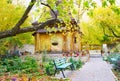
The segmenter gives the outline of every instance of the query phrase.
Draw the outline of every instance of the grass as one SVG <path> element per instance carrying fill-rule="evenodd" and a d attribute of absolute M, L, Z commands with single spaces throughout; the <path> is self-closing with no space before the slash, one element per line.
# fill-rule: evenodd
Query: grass
<path fill-rule="evenodd" d="M 120 81 L 120 71 L 116 70 L 112 70 L 116 77 L 117 77 L 118 81 Z"/>

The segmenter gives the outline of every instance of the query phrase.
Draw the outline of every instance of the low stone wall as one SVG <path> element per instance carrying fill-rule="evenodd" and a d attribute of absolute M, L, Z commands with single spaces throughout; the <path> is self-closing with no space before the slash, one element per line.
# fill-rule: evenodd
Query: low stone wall
<path fill-rule="evenodd" d="M 35 49 L 34 45 L 28 44 L 24 44 L 26 45 L 22 45 L 24 46 L 18 50 L 21 52 L 25 52 L 26 51 L 32 53 L 30 54 L 34 54 L 35 50 Z"/>
<path fill-rule="evenodd" d="M 43 62 L 42 61 L 42 56 L 43 58 L 42 54 L 38 53 L 36 54 L 31 54 L 20 56 L 23 58 L 27 56 L 30 56 L 36 58 L 39 63 Z M 46 54 L 45 56 L 47 60 L 50 59 L 54 59 L 63 57 L 63 54 Z M 83 62 L 87 62 L 89 59 L 89 54 L 84 55 L 86 56 L 78 56 L 76 57 L 72 56 L 72 58 L 76 60 L 82 59 L 80 60 Z M 65 57 L 69 60 L 71 57 L 71 56 L 67 57 L 67 56 Z"/>
<path fill-rule="evenodd" d="M 89 50 L 89 53 L 92 54 L 101 54 L 101 50 Z"/>

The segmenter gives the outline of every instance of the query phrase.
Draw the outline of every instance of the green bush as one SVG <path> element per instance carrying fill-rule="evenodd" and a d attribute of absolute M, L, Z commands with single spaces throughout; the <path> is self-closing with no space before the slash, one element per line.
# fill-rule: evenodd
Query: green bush
<path fill-rule="evenodd" d="M 55 70 L 54 65 L 52 61 L 51 61 L 47 63 L 44 63 L 45 71 L 47 75 L 54 75 Z"/>
<path fill-rule="evenodd" d="M 23 69 L 25 73 L 32 73 L 38 71 L 39 67 L 39 66 L 35 58 L 31 57 L 26 57 L 23 61 L 21 69 L 22 68 Z"/>
<path fill-rule="evenodd" d="M 83 63 L 80 59 L 78 60 L 76 60 L 71 57 L 69 60 L 70 63 L 71 61 L 72 65 L 73 63 L 74 69 L 78 69 L 82 67 Z"/>
<path fill-rule="evenodd" d="M 120 54 L 118 53 L 113 53 L 109 55 L 104 57 L 103 59 L 106 61 L 107 61 L 111 63 L 114 69 L 119 70 L 120 70 Z"/>
<path fill-rule="evenodd" d="M 13 74 L 20 73 L 21 73 L 21 72 L 26 74 L 38 72 L 39 66 L 35 58 L 31 57 L 26 57 L 23 59 L 22 59 L 19 57 L 16 57 L 12 58 L 8 58 L 2 61 L 0 67 L 0 72 L 2 73 L 9 72 Z M 6 68 L 5 69 L 3 72 L 2 67 Z"/>
<path fill-rule="evenodd" d="M 13 58 L 8 58 L 7 60 L 7 58 L 3 60 L 2 65 L 4 67 L 6 67 L 6 72 L 10 72 L 15 73 L 19 70 L 20 70 L 20 68 L 22 65 L 21 59 L 19 57 L 15 57 Z"/>
<path fill-rule="evenodd" d="M 119 50 L 117 48 L 113 51 L 115 52 L 119 52 Z"/>

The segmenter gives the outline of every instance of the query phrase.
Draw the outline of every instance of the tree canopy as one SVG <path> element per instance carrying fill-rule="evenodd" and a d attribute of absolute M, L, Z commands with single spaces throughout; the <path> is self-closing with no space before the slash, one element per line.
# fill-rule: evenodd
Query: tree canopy
<path fill-rule="evenodd" d="M 118 39 L 120 38 L 120 26 L 119 28 L 120 24 L 120 7 L 116 5 L 115 1 L 114 3 L 115 0 L 112 1 L 114 2 L 104 2 L 104 0 L 102 6 L 97 7 L 92 10 L 89 13 L 88 11 L 89 19 L 87 22 L 84 22 L 82 23 L 83 31 L 85 34 L 86 32 L 85 37 L 85 41 L 89 40 L 87 41 L 91 42 L 92 40 L 92 43 L 100 43 L 98 44 L 102 43 L 100 44 L 105 43 L 110 43 L 114 42 Z"/>

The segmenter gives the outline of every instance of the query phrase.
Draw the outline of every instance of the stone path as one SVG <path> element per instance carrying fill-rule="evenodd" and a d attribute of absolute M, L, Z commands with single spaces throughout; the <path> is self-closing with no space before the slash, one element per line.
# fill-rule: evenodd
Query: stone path
<path fill-rule="evenodd" d="M 113 78 L 113 74 L 111 70 L 111 66 L 104 61 L 103 61 L 101 57 L 97 58 L 90 58 L 90 59 L 80 70 L 74 71 L 65 71 L 65 73 L 66 77 L 71 79 L 73 81 L 115 81 L 114 76 Z M 60 75 L 62 79 L 62 77 L 61 72 L 59 76 L 60 78 Z"/>

